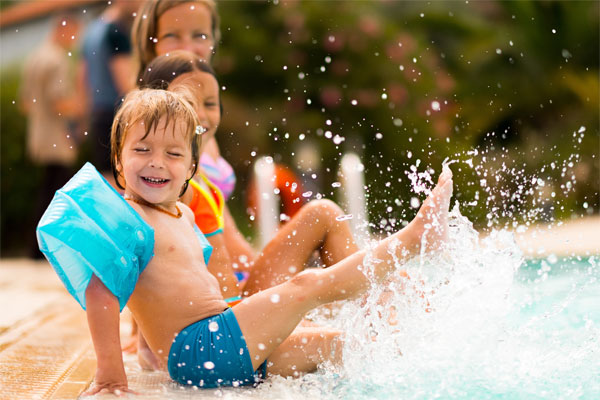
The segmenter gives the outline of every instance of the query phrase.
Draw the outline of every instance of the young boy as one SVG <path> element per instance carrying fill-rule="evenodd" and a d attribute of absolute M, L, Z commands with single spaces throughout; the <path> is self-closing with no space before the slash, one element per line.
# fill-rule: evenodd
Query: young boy
<path fill-rule="evenodd" d="M 192 212 L 177 200 L 196 170 L 199 131 L 194 128 L 198 122 L 192 108 L 177 94 L 161 90 L 143 90 L 130 93 L 118 112 L 112 130 L 112 151 L 116 172 L 125 189 L 125 199 L 155 231 L 154 256 L 140 275 L 128 305 L 151 349 L 168 368 L 171 378 L 182 384 L 210 387 L 253 384 L 265 374 L 267 358 L 269 373 L 287 376 L 315 370 L 318 363 L 326 360 L 337 361 L 341 359 L 342 333 L 328 329 L 308 328 L 293 332 L 305 313 L 318 306 L 338 300 L 353 298 L 366 291 L 373 282 L 382 282 L 395 268 L 394 257 L 405 259 L 419 251 L 424 233 L 429 244 L 443 240 L 452 188 L 451 172 L 445 168 L 433 193 L 424 203 L 416 218 L 403 230 L 381 241 L 373 250 L 374 265 L 363 265 L 365 251 L 358 252 L 329 268 L 302 272 L 284 283 L 253 295 L 229 309 L 223 299 L 217 279 L 207 271 Z M 110 391 L 116 393 L 129 391 L 119 343 L 119 301 L 97 277 L 93 276 L 85 292 L 88 320 L 98 362 L 95 382 L 86 394 Z M 400 245 L 388 246 L 393 241 Z"/>

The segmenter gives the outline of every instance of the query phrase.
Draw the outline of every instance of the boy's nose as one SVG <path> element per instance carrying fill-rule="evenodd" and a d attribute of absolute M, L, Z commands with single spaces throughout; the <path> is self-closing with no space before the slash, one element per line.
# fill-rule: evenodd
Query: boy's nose
<path fill-rule="evenodd" d="M 165 167 L 164 166 L 164 164 L 162 155 L 159 155 L 155 154 L 150 160 L 149 165 L 150 167 L 159 168 Z"/>

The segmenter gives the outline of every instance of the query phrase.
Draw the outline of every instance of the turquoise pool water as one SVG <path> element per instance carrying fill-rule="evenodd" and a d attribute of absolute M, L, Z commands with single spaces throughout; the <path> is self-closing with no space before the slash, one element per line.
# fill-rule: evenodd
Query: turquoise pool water
<path fill-rule="evenodd" d="M 344 365 L 338 368 L 324 367 L 317 373 L 295 381 L 273 380 L 258 391 L 280 390 L 283 384 L 289 396 L 305 394 L 315 398 L 342 399 L 354 398 L 395 399 L 467 398 L 545 399 L 600 399 L 600 269 L 598 256 L 562 258 L 551 255 L 543 259 L 525 260 L 509 231 L 493 231 L 486 237 L 480 236 L 456 208 L 452 212 L 451 231 L 447 248 L 433 256 L 418 257 L 402 267 L 412 276 L 411 282 L 391 282 L 392 296 L 385 308 L 377 300 L 382 288 L 374 288 L 366 305 L 354 303 L 343 306 L 333 324 L 347 332 Z M 395 308 L 395 316 L 390 313 L 390 306 Z"/>
<path fill-rule="evenodd" d="M 390 280 L 387 291 L 375 286 L 366 299 L 340 305 L 332 319 L 317 311 L 308 316 L 323 325 L 340 328 L 345 331 L 344 363 L 340 366 L 323 365 L 317 372 L 297 379 L 272 377 L 255 389 L 246 388 L 211 390 L 181 388 L 171 383 L 162 383 L 154 394 L 160 398 L 185 398 L 268 399 L 421 399 L 444 398 L 507 399 L 600 399 L 600 256 L 561 258 L 551 255 L 542 259 L 524 260 L 510 232 L 494 231 L 483 239 L 472 227 L 456 208 L 452 213 L 450 238 L 447 247 L 435 254 L 418 257 L 399 267 L 408 271 L 411 280 Z"/>

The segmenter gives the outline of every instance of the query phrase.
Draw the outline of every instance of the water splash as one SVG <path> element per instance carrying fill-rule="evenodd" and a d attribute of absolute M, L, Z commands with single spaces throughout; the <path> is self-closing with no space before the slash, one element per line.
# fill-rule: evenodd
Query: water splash
<path fill-rule="evenodd" d="M 587 268 L 550 284 L 570 287 L 569 293 L 544 299 L 554 304 L 548 311 L 543 311 L 544 292 L 551 290 L 540 277 L 532 281 L 522 278 L 531 273 L 511 233 L 505 230 L 496 230 L 482 238 L 456 206 L 452 211 L 448 242 L 439 252 L 415 258 L 398 268 L 406 271 L 410 279 L 397 274 L 386 286 L 374 286 L 367 298 L 342 305 L 333 319 L 325 318 L 323 312 L 314 312 L 310 317 L 319 323 L 339 328 L 345 332 L 344 362 L 341 367 L 324 366 L 318 375 L 303 377 L 303 385 L 324 385 L 319 398 L 392 398 L 479 397 L 508 396 L 512 398 L 547 397 L 563 398 L 600 392 L 600 384 L 594 380 L 600 370 L 598 357 L 600 332 L 600 313 L 585 303 L 595 298 L 600 271 L 596 258 L 589 259 Z M 572 318 L 575 309 L 581 322 L 574 325 Z M 564 259 L 557 264 L 570 265 Z M 536 311 L 531 315 L 532 302 Z M 539 272 L 541 265 L 532 268 Z"/>

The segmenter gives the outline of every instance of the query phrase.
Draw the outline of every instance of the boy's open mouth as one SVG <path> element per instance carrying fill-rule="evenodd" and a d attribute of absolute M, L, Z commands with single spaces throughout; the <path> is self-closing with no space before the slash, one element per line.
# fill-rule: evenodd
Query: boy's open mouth
<path fill-rule="evenodd" d="M 165 179 L 148 177 L 141 177 L 144 181 L 149 183 L 151 184 L 158 185 L 166 183 L 170 180 L 169 179 Z"/>

